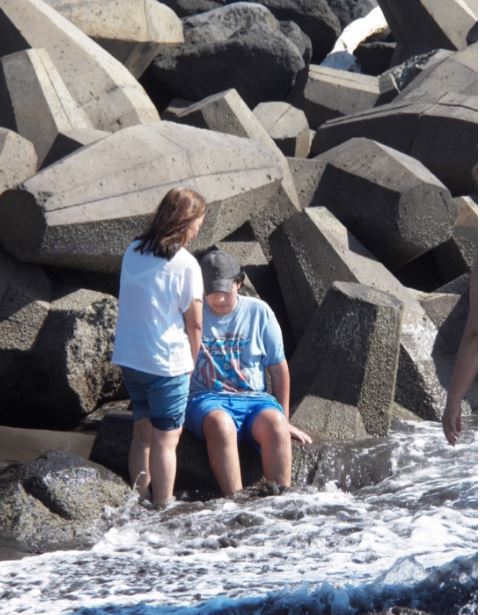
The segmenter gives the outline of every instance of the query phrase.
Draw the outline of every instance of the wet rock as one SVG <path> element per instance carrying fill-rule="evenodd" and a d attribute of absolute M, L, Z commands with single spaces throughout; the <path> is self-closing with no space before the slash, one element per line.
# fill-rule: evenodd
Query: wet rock
<path fill-rule="evenodd" d="M 0 541 L 17 549 L 33 553 L 73 548 L 84 548 L 94 543 L 109 524 L 105 509 L 120 506 L 125 503 L 130 491 L 126 484 L 118 477 L 103 467 L 70 453 L 52 451 L 30 462 L 9 466 L 0 473 Z"/>

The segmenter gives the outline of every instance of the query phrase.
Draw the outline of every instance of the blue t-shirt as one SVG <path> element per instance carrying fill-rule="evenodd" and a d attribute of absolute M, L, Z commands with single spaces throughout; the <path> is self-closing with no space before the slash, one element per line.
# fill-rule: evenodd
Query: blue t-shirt
<path fill-rule="evenodd" d="M 283 342 L 280 326 L 271 308 L 263 300 L 239 295 L 237 304 L 232 312 L 224 316 L 215 316 L 205 302 L 203 310 L 203 325 L 202 344 L 191 380 L 191 394 L 209 391 L 231 393 L 266 392 L 265 368 L 282 362 L 285 358 Z"/>

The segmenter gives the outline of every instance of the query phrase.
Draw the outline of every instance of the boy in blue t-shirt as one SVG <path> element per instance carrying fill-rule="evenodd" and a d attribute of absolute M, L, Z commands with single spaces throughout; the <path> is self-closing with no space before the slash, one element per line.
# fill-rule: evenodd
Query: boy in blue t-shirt
<path fill-rule="evenodd" d="M 198 437 L 206 440 L 210 465 L 223 494 L 228 495 L 242 489 L 242 484 L 237 442 L 246 439 L 260 447 L 265 478 L 287 488 L 291 481 L 291 436 L 303 443 L 312 442 L 308 435 L 289 424 L 290 377 L 279 324 L 271 308 L 262 300 L 237 294 L 245 277 L 233 256 L 218 249 L 204 255 L 200 263 L 202 271 L 205 291 L 202 344 L 191 380 L 190 399 L 187 408 L 185 426 Z M 269 374 L 273 395 L 267 393 L 266 370 Z"/>

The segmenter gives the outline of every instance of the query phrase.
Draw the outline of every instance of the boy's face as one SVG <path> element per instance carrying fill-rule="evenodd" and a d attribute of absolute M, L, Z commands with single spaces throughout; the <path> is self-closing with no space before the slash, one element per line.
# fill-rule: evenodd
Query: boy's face
<path fill-rule="evenodd" d="M 230 293 L 222 292 L 214 292 L 206 295 L 206 302 L 212 312 L 218 316 L 228 315 L 235 307 L 237 303 L 238 293 L 240 286 L 237 282 L 232 282 L 232 289 Z"/>

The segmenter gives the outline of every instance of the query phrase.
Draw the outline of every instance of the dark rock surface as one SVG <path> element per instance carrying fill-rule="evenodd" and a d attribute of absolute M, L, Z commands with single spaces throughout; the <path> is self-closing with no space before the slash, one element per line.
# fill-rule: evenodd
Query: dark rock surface
<path fill-rule="evenodd" d="M 50 452 L 31 462 L 9 466 L 0 473 L 0 544 L 33 553 L 61 549 L 85 547 L 94 542 L 108 527 L 107 507 L 118 507 L 125 503 L 130 493 L 129 487 L 117 476 L 105 468 L 69 453 Z"/>

